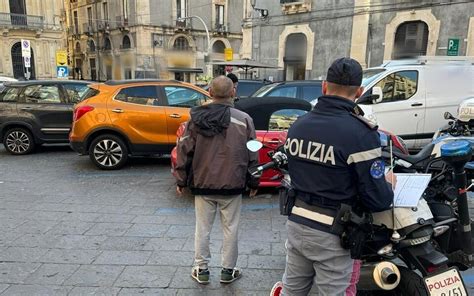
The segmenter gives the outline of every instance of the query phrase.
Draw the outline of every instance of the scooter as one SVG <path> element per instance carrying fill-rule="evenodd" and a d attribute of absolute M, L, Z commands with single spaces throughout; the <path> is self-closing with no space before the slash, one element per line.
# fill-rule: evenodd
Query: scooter
<path fill-rule="evenodd" d="M 387 295 L 468 295 L 457 268 L 448 266 L 449 259 L 438 248 L 438 243 L 433 237 L 443 235 L 448 229 L 447 225 L 453 221 L 448 219 L 436 222 L 427 202 L 424 198 L 420 199 L 416 208 L 393 208 L 389 210 L 371 215 L 372 219 L 368 226 L 367 240 L 363 247 L 361 272 L 358 287 L 358 295 L 378 295 L 382 292 Z M 457 170 L 456 180 L 459 188 L 464 188 L 462 180 L 463 163 L 472 152 L 462 147 L 450 147 L 454 144 L 448 144 L 443 151 L 443 159 Z M 263 170 L 271 168 L 281 169 L 285 186 L 291 184 L 291 179 L 285 168 L 288 159 L 281 149 L 273 154 L 271 162 L 250 169 L 250 174 L 260 174 Z M 257 141 L 250 141 L 246 147 L 251 151 L 258 151 L 263 145 Z M 355 214 L 351 219 L 360 223 L 367 220 L 361 220 Z M 465 212 L 463 218 L 459 220 L 459 224 L 465 226 Z M 462 238 L 465 239 L 465 232 L 462 232 Z"/>

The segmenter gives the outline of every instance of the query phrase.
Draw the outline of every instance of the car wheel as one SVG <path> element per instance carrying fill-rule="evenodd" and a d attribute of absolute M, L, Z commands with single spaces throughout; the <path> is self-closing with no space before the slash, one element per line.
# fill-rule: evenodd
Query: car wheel
<path fill-rule="evenodd" d="M 90 158 L 95 165 L 99 168 L 105 170 L 114 170 L 119 169 L 125 165 L 127 161 L 128 157 L 128 150 L 126 145 L 122 139 L 114 135 L 108 134 L 99 136 L 93 140 L 89 148 L 89 154 Z"/>
<path fill-rule="evenodd" d="M 34 149 L 35 143 L 31 132 L 24 128 L 12 128 L 6 132 L 3 139 L 3 143 L 6 150 L 10 153 L 14 155 L 23 155 L 31 153 Z"/>

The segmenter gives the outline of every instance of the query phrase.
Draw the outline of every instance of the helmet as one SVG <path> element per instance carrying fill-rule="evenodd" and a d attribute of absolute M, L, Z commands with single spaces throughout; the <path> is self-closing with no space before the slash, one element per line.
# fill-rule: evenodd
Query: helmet
<path fill-rule="evenodd" d="M 459 106 L 458 110 L 458 114 L 457 118 L 461 121 L 465 122 L 469 122 L 472 119 L 474 119 L 474 98 L 470 98 L 462 101 Z"/>

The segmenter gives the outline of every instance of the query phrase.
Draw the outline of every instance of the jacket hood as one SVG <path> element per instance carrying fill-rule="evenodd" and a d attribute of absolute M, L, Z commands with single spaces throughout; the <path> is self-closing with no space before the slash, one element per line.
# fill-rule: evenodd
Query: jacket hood
<path fill-rule="evenodd" d="M 193 108 L 190 113 L 191 117 L 191 121 L 195 124 L 197 128 L 197 132 L 202 135 L 207 137 L 211 137 L 221 133 L 229 127 L 231 115 L 230 108 L 232 108 L 228 105 L 222 104 L 209 104 L 207 105 L 201 106 Z"/>

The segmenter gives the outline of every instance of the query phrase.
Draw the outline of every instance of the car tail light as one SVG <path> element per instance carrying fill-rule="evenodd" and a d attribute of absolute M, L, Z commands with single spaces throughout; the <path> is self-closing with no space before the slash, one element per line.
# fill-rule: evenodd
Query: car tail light
<path fill-rule="evenodd" d="M 86 105 L 84 106 L 80 106 L 78 107 L 74 110 L 73 121 L 75 121 L 79 120 L 82 116 L 91 111 L 95 109 L 94 108 L 93 106 Z"/>

